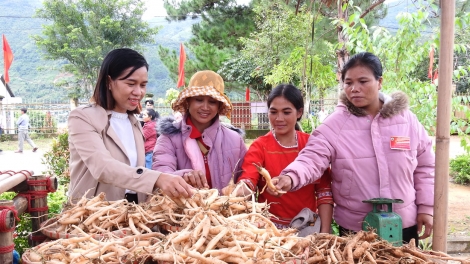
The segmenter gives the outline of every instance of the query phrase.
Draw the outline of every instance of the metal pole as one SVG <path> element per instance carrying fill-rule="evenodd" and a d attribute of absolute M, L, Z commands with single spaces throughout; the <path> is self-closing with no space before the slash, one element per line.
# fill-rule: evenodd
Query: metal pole
<path fill-rule="evenodd" d="M 436 152 L 434 210 L 434 229 L 432 248 L 436 251 L 447 252 L 447 224 L 448 202 L 449 153 L 450 135 L 451 108 L 453 60 L 454 38 L 455 0 L 447 0 L 445 3 L 441 2 L 441 29 L 439 57 L 438 99 L 437 106 Z"/>

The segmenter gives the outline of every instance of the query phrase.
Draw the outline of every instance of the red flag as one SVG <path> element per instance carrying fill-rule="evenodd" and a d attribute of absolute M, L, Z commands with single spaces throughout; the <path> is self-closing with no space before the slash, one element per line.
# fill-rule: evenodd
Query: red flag
<path fill-rule="evenodd" d="M 428 78 L 432 79 L 433 77 L 433 70 L 434 54 L 434 48 L 431 44 L 429 55 L 430 60 L 428 72 Z"/>
<path fill-rule="evenodd" d="M 246 87 L 245 97 L 246 101 L 250 101 L 250 92 L 249 87 Z"/>
<path fill-rule="evenodd" d="M 3 42 L 4 60 L 4 75 L 5 83 L 9 83 L 9 76 L 8 71 L 13 61 L 13 54 L 5 36 L 4 34 L 3 36 Z"/>
<path fill-rule="evenodd" d="M 186 59 L 186 55 L 183 44 L 181 42 L 180 47 L 180 56 L 179 63 L 178 78 L 177 87 L 180 87 L 185 85 L 184 70 L 184 64 Z"/>

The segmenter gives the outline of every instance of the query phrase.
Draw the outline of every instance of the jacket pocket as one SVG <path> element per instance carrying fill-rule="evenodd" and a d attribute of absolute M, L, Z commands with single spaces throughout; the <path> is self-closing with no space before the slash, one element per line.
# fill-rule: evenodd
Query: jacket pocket
<path fill-rule="evenodd" d="M 409 171 L 408 176 L 409 174 L 412 178 L 413 172 L 416 168 L 418 164 L 417 157 L 417 150 L 406 150 L 401 154 L 399 153 L 395 156 L 397 156 L 396 160 L 397 162 L 393 165 L 397 168 L 401 168 L 402 171 Z M 414 179 L 409 179 L 412 180 Z"/>
<path fill-rule="evenodd" d="M 417 150 L 407 150 L 404 155 L 408 161 L 415 162 L 417 158 Z"/>
<path fill-rule="evenodd" d="M 342 171 L 341 169 L 341 181 L 339 191 L 340 196 L 347 198 L 350 197 L 351 189 L 351 188 L 353 184 L 353 172 L 350 170 L 343 169 Z"/>

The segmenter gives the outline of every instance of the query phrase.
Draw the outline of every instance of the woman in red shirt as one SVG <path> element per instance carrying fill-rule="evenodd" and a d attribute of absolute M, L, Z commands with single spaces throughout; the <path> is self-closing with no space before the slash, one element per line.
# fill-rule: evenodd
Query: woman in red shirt
<path fill-rule="evenodd" d="M 143 129 L 143 133 L 145 140 L 144 144 L 145 148 L 146 168 L 152 169 L 152 162 L 153 150 L 156 144 L 157 139 L 156 120 L 157 116 L 157 112 L 152 109 L 147 109 L 143 111 L 142 117 L 144 122 Z"/>
<path fill-rule="evenodd" d="M 271 127 L 271 131 L 255 140 L 251 145 L 245 156 L 242 166 L 243 171 L 238 181 L 243 181 L 252 191 L 261 191 L 266 184 L 264 178 L 260 176 L 254 164 L 262 166 L 270 173 L 271 177 L 275 177 L 297 157 L 308 141 L 309 135 L 301 131 L 297 122 L 301 119 L 304 106 L 303 98 L 299 89 L 292 85 L 282 84 L 273 89 L 268 98 L 267 104 L 268 108 L 268 115 Z M 258 199 L 261 203 L 267 201 L 270 205 L 269 210 L 274 216 L 271 220 L 280 228 L 287 228 L 293 219 L 302 209 L 307 208 L 319 214 L 321 221 L 320 232 L 329 233 L 332 220 L 333 202 L 331 188 L 331 178 L 328 170 L 321 179 L 294 192 L 290 192 L 278 197 L 271 195 L 266 191 L 259 194 Z"/>

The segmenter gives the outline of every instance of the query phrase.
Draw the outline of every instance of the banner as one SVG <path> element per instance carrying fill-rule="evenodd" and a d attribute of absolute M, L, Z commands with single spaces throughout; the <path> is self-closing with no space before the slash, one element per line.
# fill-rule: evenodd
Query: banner
<path fill-rule="evenodd" d="M 4 75 L 5 83 L 9 83 L 9 76 L 8 71 L 13 61 L 13 54 L 5 36 L 4 34 L 3 36 L 3 43 L 4 61 Z"/>
<path fill-rule="evenodd" d="M 429 60 L 430 58 L 429 65 L 428 74 L 428 78 L 433 79 L 433 71 L 434 55 L 434 48 L 431 44 L 429 55 Z"/>
<path fill-rule="evenodd" d="M 181 42 L 180 47 L 180 55 L 179 62 L 178 79 L 177 86 L 178 88 L 184 86 L 185 86 L 184 68 L 184 64 L 186 59 L 186 55 L 183 44 Z"/>

